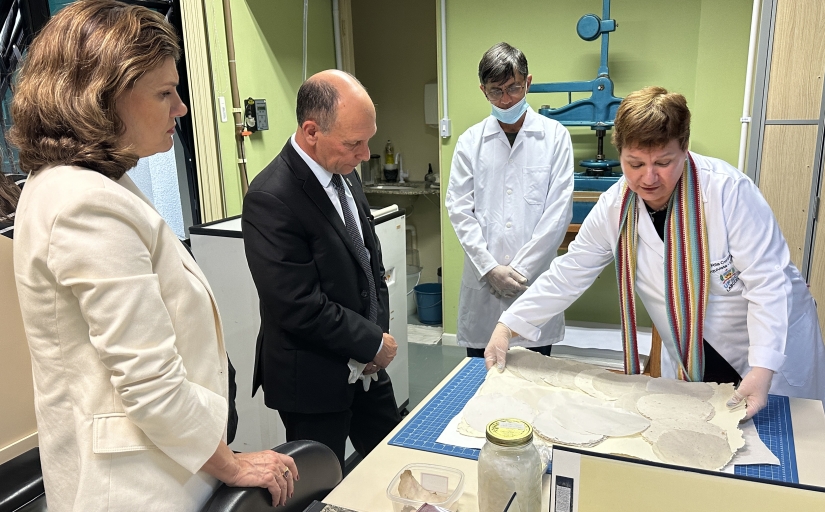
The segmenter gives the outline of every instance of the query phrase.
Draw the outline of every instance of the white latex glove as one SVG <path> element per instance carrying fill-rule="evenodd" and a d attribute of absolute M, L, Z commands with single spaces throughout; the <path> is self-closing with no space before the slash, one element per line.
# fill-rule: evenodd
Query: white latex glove
<path fill-rule="evenodd" d="M 527 289 L 526 284 L 528 280 L 511 267 L 503 265 L 499 265 L 495 267 L 484 276 L 491 286 L 491 292 L 498 297 L 513 297 L 523 292 Z"/>
<path fill-rule="evenodd" d="M 509 339 L 515 335 L 506 325 L 499 323 L 496 326 L 486 347 L 484 353 L 486 369 L 488 370 L 495 365 L 499 372 L 503 372 L 506 364 L 506 355 L 509 348 Z"/>
<path fill-rule="evenodd" d="M 735 407 L 744 399 L 747 407 L 745 419 L 750 419 L 757 413 L 767 405 L 768 397 L 768 393 L 774 372 L 766 368 L 760 367 L 752 367 L 750 372 L 746 375 L 734 393 L 733 397 L 727 402 L 727 406 L 731 408 Z"/>

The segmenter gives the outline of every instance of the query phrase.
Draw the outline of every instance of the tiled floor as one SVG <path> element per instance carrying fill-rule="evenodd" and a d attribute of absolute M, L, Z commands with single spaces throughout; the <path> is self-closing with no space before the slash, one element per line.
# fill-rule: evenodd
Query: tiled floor
<path fill-rule="evenodd" d="M 464 348 L 455 346 L 433 345 L 426 345 L 412 343 L 408 344 L 409 352 L 409 403 L 406 411 L 410 411 L 415 407 L 465 358 L 467 352 Z M 357 453 L 350 456 L 345 465 L 344 477 L 363 459 Z"/>
<path fill-rule="evenodd" d="M 411 343 L 408 345 L 409 351 L 409 403 L 408 410 L 411 410 L 421 402 L 433 388 L 466 357 L 466 349 L 457 346 L 433 345 L 424 345 Z"/>
<path fill-rule="evenodd" d="M 409 343 L 409 404 L 406 410 L 410 411 L 422 401 L 426 396 L 466 356 L 466 349 L 456 346 L 444 345 L 440 343 L 435 345 L 426 345 L 414 343 Z M 416 313 L 408 314 L 408 324 L 422 325 Z"/>

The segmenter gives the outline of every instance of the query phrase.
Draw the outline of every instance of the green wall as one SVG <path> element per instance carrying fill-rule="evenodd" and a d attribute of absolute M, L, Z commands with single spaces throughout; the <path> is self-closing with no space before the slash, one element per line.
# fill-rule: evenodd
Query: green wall
<path fill-rule="evenodd" d="M 266 99 L 270 129 L 248 137 L 245 145 L 248 175 L 250 181 L 279 153 L 287 139 L 296 130 L 295 106 L 297 91 L 302 81 L 302 48 L 303 2 L 282 0 L 231 0 L 239 90 L 242 101 L 247 98 Z M 225 96 L 228 118 L 227 122 L 218 121 L 221 157 L 224 177 L 224 192 L 227 216 L 240 214 L 242 201 L 231 107 L 231 98 L 222 6 L 218 0 L 210 0 L 206 6 L 215 98 Z M 324 69 L 335 68 L 335 59 L 332 8 L 332 0 L 314 0 L 309 3 L 307 77 Z"/>
<path fill-rule="evenodd" d="M 438 157 L 439 139 L 437 126 L 429 126 L 424 123 L 424 85 L 437 81 L 435 10 L 423 8 L 416 2 L 377 0 L 352 0 L 353 37 L 355 60 L 355 75 L 367 89 L 376 106 L 377 132 L 369 144 L 372 153 L 383 154 L 387 139 L 391 139 L 396 152 L 402 153 L 405 167 L 412 181 L 423 181 L 429 163 L 433 165 L 434 172 L 438 172 Z"/>
<path fill-rule="evenodd" d="M 752 4 L 752 0 L 688 0 L 664 2 L 660 0 L 613 0 L 610 17 L 618 21 L 618 30 L 610 35 L 609 69 L 618 97 L 648 85 L 660 85 L 686 96 L 693 115 L 691 149 L 736 163 Z M 442 181 L 447 182 L 453 152 L 458 135 L 490 113 L 490 106 L 478 89 L 477 64 L 485 50 L 503 39 L 525 51 L 534 83 L 594 79 L 599 63 L 600 42 L 585 42 L 576 35 L 575 26 L 581 15 L 591 12 L 601 15 L 602 2 L 597 0 L 525 0 L 506 3 L 488 0 L 449 0 L 447 4 L 448 82 L 449 115 L 452 121 L 452 137 L 441 140 Z M 610 265 L 591 289 L 566 312 L 567 320 L 619 323 L 614 270 Z M 444 303 L 444 332 L 455 332 L 459 289 L 463 262 L 463 253 L 445 211 L 442 215 Z M 589 129 L 573 129 L 572 136 L 576 161 L 595 155 L 595 138 Z M 566 95 L 528 95 L 528 102 L 536 109 L 543 103 L 558 107 L 566 102 Z M 440 35 L 439 31 L 439 81 L 443 80 L 440 71 Z M 613 147 L 606 152 L 615 156 Z M 437 10 L 439 2 L 431 4 Z"/>
<path fill-rule="evenodd" d="M 686 96 L 693 114 L 691 149 L 736 163 L 752 0 L 684 0 L 676 3 L 651 0 L 613 0 L 611 14 L 620 27 L 610 35 L 610 69 L 617 97 L 650 84 L 661 85 Z M 447 183 L 453 150 L 459 134 L 489 114 L 490 107 L 477 87 L 477 63 L 485 50 L 502 39 L 522 49 L 527 55 L 535 83 L 593 79 L 599 64 L 599 41 L 585 42 L 577 37 L 574 25 L 588 11 L 601 15 L 601 0 L 514 0 L 506 5 L 488 0 L 447 0 L 448 75 L 449 102 L 453 136 L 440 142 L 442 181 Z M 279 151 L 295 127 L 295 98 L 301 79 L 302 2 L 282 0 L 231 0 L 241 96 L 267 99 L 271 130 L 254 134 L 246 144 L 248 173 L 252 179 Z M 228 122 L 218 122 L 227 215 L 238 215 L 242 205 L 233 125 L 221 2 L 211 1 L 206 3 L 215 98 L 224 96 L 230 110 Z M 442 204 L 441 218 L 445 332 L 454 333 L 463 254 Z M 619 323 L 613 266 L 608 267 L 593 287 L 566 312 L 568 320 Z M 310 1 L 308 75 L 335 66 L 331 0 Z M 590 158 L 595 154 L 595 138 L 589 129 L 572 129 L 575 160 Z M 387 34 L 381 32 L 389 47 L 400 45 L 429 53 L 422 44 L 410 42 L 402 29 Z M 528 100 L 535 109 L 544 104 L 559 106 L 566 102 L 566 95 L 528 95 Z M 401 76 L 407 59 L 402 56 L 381 63 L 388 76 Z M 422 124 L 418 132 L 401 138 L 432 138 Z M 382 55 L 388 52 L 362 47 L 358 53 Z M 396 140 L 391 123 L 378 128 Z M 377 107 L 387 115 L 389 106 L 384 98 Z M 438 12 L 439 1 L 420 4 Z M 384 134 L 373 143 L 379 151 L 386 138 Z M 418 161 L 412 170 L 416 179 L 421 165 Z M 437 51 L 439 82 L 440 76 L 440 42 Z M 373 81 L 366 66 L 364 82 Z M 408 153 L 411 165 L 419 152 Z M 403 17 L 392 22 L 403 28 Z M 355 33 L 356 46 L 364 38 Z M 640 314 L 640 325 L 650 321 Z M 353 15 L 361 8 L 355 0 Z M 612 146 L 606 154 L 616 157 Z M 440 40 L 440 28 L 432 32 Z M 358 59 L 355 72 L 360 75 Z"/>
<path fill-rule="evenodd" d="M 408 172 L 410 181 L 423 181 L 430 163 L 435 173 L 439 173 L 439 152 L 440 142 L 437 126 L 427 126 L 424 121 L 424 84 L 437 81 L 435 9 L 422 9 L 420 2 L 375 0 L 352 0 L 353 38 L 356 76 L 367 89 L 376 106 L 377 120 L 377 133 L 370 141 L 371 153 L 383 154 L 386 141 L 391 138 L 396 152 L 402 153 L 404 169 Z M 407 226 L 415 226 L 420 263 L 422 267 L 421 282 L 437 282 L 437 268 L 441 266 L 441 241 L 440 202 L 437 196 L 409 196 L 372 194 L 367 197 L 373 206 L 383 206 L 395 203 L 407 211 Z"/>

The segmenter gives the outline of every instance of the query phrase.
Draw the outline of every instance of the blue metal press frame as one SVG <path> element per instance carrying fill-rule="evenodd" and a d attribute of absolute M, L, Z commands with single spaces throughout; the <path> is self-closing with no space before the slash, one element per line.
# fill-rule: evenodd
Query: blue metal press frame
<path fill-rule="evenodd" d="M 601 56 L 598 74 L 594 80 L 550 83 L 532 84 L 528 93 L 568 93 L 568 104 L 558 108 L 543 106 L 538 110 L 540 114 L 557 121 L 566 126 L 588 126 L 597 130 L 606 130 L 613 126 L 616 112 L 622 99 L 613 95 L 614 86 L 609 76 L 608 63 L 609 33 L 616 30 L 617 24 L 615 20 L 610 19 L 610 0 L 603 0 L 603 15 L 601 19 L 596 14 L 585 14 L 577 24 L 577 33 L 583 40 L 592 41 L 601 37 Z M 591 97 L 572 101 L 572 92 L 591 92 Z"/>

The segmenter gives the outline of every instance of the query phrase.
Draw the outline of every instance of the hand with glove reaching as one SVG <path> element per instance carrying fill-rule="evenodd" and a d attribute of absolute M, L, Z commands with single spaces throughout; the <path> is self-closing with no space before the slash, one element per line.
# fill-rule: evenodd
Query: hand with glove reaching
<path fill-rule="evenodd" d="M 516 296 L 523 292 L 527 289 L 527 279 L 510 266 L 500 265 L 495 267 L 484 276 L 491 287 L 491 293 L 499 298 L 504 297 L 508 298 Z"/>
<path fill-rule="evenodd" d="M 736 407 L 743 399 L 747 406 L 745 419 L 750 419 L 757 413 L 767 405 L 768 393 L 774 372 L 766 368 L 760 367 L 752 367 L 750 372 L 745 376 L 737 388 L 734 392 L 734 396 L 727 402 L 727 406 L 730 408 Z"/>
<path fill-rule="evenodd" d="M 498 323 L 495 328 L 489 341 L 485 349 L 484 353 L 486 368 L 488 370 L 495 365 L 499 372 L 503 372 L 506 364 L 506 355 L 509 348 L 509 340 L 518 334 L 512 332 L 507 326 L 502 323 Z"/>

